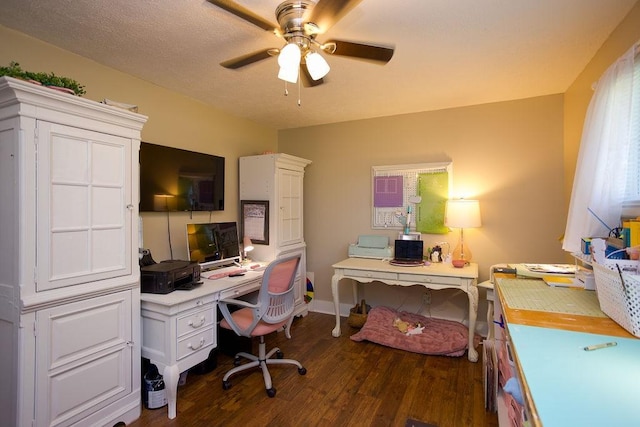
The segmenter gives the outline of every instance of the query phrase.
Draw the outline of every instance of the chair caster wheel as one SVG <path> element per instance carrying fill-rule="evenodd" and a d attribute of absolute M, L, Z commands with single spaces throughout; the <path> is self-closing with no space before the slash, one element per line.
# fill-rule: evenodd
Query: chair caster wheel
<path fill-rule="evenodd" d="M 230 381 L 225 381 L 223 380 L 222 384 L 223 390 L 227 390 L 231 388 L 231 384 Z"/>
<path fill-rule="evenodd" d="M 266 390 L 268 397 L 272 398 L 275 397 L 276 393 L 276 389 L 274 388 L 269 388 L 271 389 L 266 389 Z"/>
<path fill-rule="evenodd" d="M 276 353 L 277 360 L 278 359 L 283 359 L 284 355 L 282 352 L 283 351 L 278 350 Z"/>
<path fill-rule="evenodd" d="M 298 373 L 301 375 L 305 375 L 307 372 L 306 368 L 303 367 L 298 369 Z"/>
<path fill-rule="evenodd" d="M 235 367 L 239 366 L 241 363 L 241 358 L 237 356 L 236 356 L 233 363 Z"/>

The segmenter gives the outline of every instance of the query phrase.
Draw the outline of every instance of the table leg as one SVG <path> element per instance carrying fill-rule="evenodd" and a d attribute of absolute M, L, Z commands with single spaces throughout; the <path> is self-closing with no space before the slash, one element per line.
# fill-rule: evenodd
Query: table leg
<path fill-rule="evenodd" d="M 339 294 L 338 285 L 340 278 L 341 280 L 341 275 L 335 273 L 332 278 L 332 293 L 333 297 L 335 314 L 336 318 L 336 323 L 335 327 L 332 332 L 333 337 L 339 337 L 341 334 L 340 322 L 339 299 Z"/>
<path fill-rule="evenodd" d="M 466 292 L 468 294 L 469 302 L 469 322 L 468 337 L 469 341 L 468 346 L 468 359 L 473 362 L 478 362 L 478 353 L 474 346 L 475 331 L 475 327 L 477 315 L 478 299 L 478 290 L 476 286 L 470 286 Z"/>
<path fill-rule="evenodd" d="M 177 365 L 165 366 L 163 374 L 168 405 L 168 416 L 171 420 L 176 417 L 177 395 L 177 390 L 179 377 L 180 373 L 179 374 Z"/>

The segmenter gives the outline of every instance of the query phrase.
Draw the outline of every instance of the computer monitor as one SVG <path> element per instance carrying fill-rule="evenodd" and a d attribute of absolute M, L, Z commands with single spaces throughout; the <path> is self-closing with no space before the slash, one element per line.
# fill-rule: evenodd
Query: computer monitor
<path fill-rule="evenodd" d="M 187 241 L 189 260 L 198 262 L 204 270 L 233 264 L 237 264 L 241 261 L 237 226 L 236 222 L 218 222 L 220 223 L 187 224 Z"/>

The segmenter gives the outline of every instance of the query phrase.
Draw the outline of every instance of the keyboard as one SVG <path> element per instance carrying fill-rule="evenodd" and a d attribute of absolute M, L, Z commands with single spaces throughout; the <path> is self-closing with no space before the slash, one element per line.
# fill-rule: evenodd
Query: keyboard
<path fill-rule="evenodd" d="M 424 261 L 422 260 L 408 259 L 394 259 L 388 262 L 391 263 L 389 264 L 396 266 L 419 266 L 424 265 Z"/>
<path fill-rule="evenodd" d="M 223 267 L 208 271 L 202 273 L 202 276 L 208 279 L 213 280 L 222 278 L 227 277 L 234 274 L 239 274 L 244 273 L 248 270 L 244 268 L 236 266 L 230 266 L 228 267 Z"/>

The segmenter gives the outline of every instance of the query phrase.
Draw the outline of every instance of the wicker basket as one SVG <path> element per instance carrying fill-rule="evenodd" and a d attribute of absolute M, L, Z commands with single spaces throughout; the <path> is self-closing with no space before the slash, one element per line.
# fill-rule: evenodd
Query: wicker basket
<path fill-rule="evenodd" d="M 350 311 L 347 321 L 350 326 L 356 328 L 362 328 L 367 320 L 367 314 L 371 307 L 367 305 L 364 299 L 363 299 L 360 304 L 356 304 Z"/>
<path fill-rule="evenodd" d="M 601 310 L 626 330 L 636 337 L 640 337 L 640 275 L 624 272 L 620 273 L 615 264 L 609 264 L 605 266 L 595 263 L 593 265 L 597 295 Z"/>

